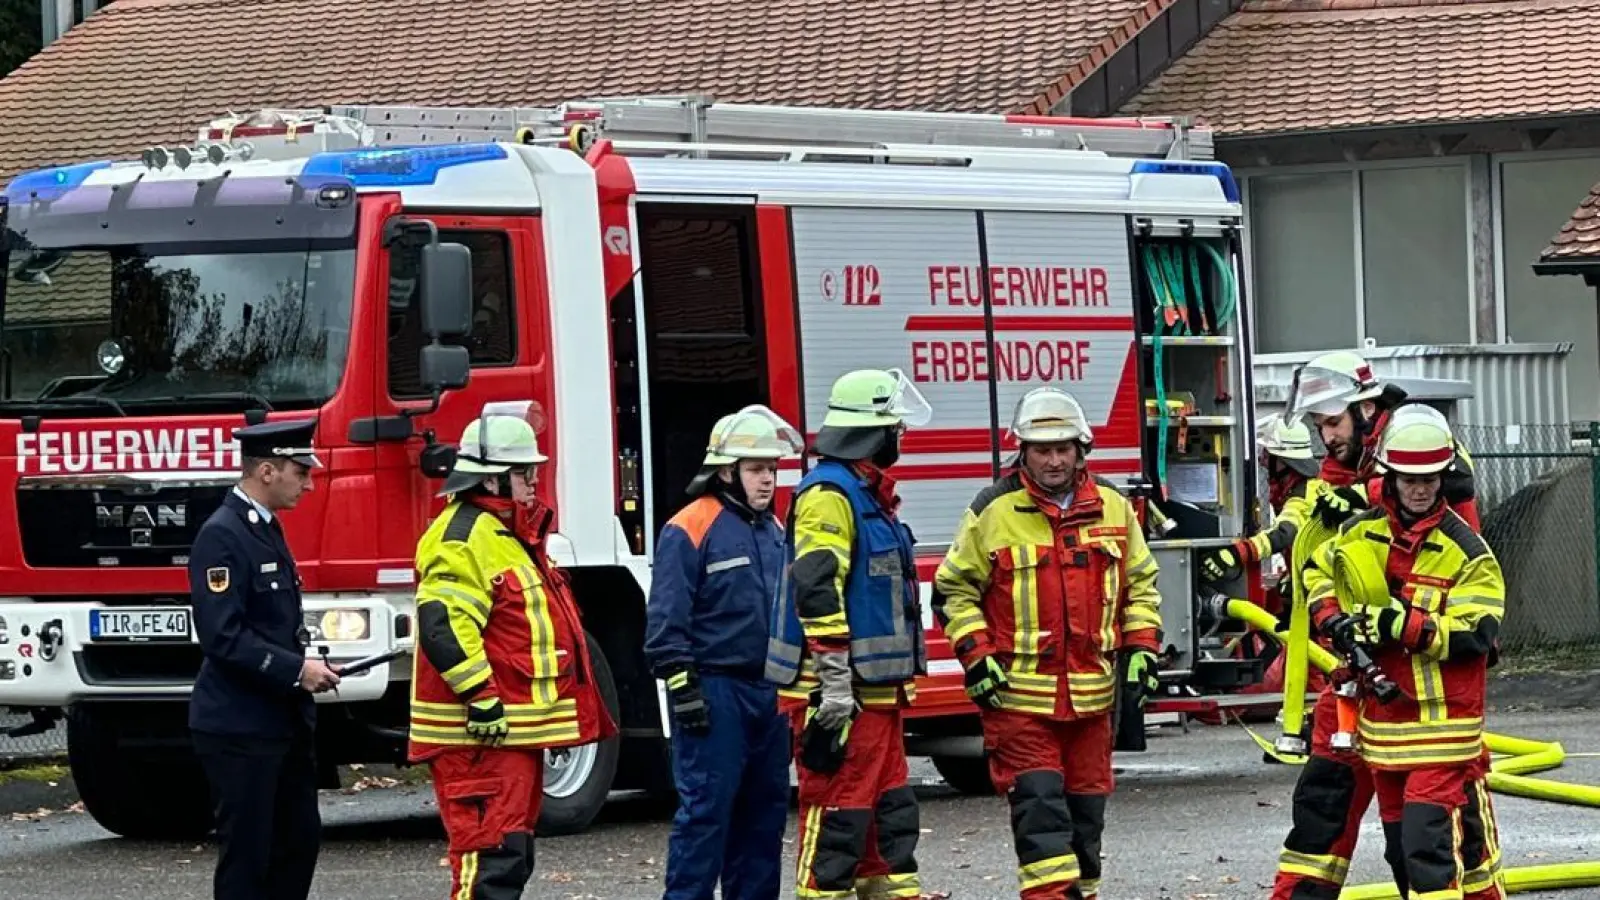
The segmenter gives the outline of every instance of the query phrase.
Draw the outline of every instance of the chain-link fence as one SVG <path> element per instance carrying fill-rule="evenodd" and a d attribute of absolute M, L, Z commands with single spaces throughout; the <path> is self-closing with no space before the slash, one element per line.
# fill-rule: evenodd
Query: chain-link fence
<path fill-rule="evenodd" d="M 19 738 L 10 738 L 5 736 L 6 731 L 33 721 L 31 716 L 0 712 L 0 767 L 22 763 L 51 760 L 64 755 L 66 751 L 66 726 L 59 722 L 50 730 L 42 733 Z"/>
<path fill-rule="evenodd" d="M 1501 645 L 1509 659 L 1587 651 L 1600 637 L 1600 568 L 1600 525 L 1595 518 L 1595 502 L 1600 493 L 1600 422 L 1550 425 L 1460 426 L 1456 432 L 1473 459 L 1478 506 L 1484 535 L 1500 562 L 1507 581 L 1507 602 Z"/>

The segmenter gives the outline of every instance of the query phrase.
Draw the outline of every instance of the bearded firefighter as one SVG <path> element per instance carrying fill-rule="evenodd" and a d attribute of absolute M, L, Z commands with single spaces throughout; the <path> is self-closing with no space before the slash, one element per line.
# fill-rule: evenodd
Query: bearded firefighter
<path fill-rule="evenodd" d="M 666 684 L 672 707 L 672 762 L 680 803 L 669 841 L 664 900 L 710 900 L 720 883 L 725 900 L 775 900 L 780 894 L 782 845 L 788 810 L 791 739 L 789 720 L 779 710 L 776 690 L 764 677 L 771 603 L 783 569 L 784 532 L 771 511 L 779 460 L 798 457 L 804 443 L 795 429 L 765 406 L 754 405 L 720 419 L 713 428 L 702 467 L 686 490 L 694 499 L 668 521 L 657 542 L 646 618 L 645 657 L 653 673 Z"/>
<path fill-rule="evenodd" d="M 841 376 L 832 387 L 814 448 L 820 459 L 797 486 L 786 539 L 789 560 L 786 581 L 780 589 L 768 653 L 767 677 L 778 685 L 796 736 L 800 829 L 796 888 L 799 898 L 882 900 L 923 897 L 915 854 L 920 832 L 918 806 L 911 786 L 903 736 L 903 712 L 914 697 L 914 676 L 925 673 L 927 665 L 911 533 L 898 517 L 900 502 L 889 470 L 898 459 L 900 439 L 907 425 L 925 424 L 932 409 L 898 370 L 857 370 Z"/>
<path fill-rule="evenodd" d="M 1031 390 L 1016 406 L 1010 430 L 1020 447 L 1016 469 L 975 496 L 934 579 L 934 614 L 965 669 L 967 694 L 979 705 L 993 783 L 1010 802 L 1021 896 L 1027 900 L 1096 897 L 1101 877 L 1100 846 L 1107 800 L 1112 791 L 1113 701 L 1117 694 L 1118 655 L 1126 657 L 1126 680 L 1138 684 L 1140 700 L 1154 694 L 1161 623 L 1156 564 L 1130 502 L 1114 489 L 1098 484 L 1085 468 L 1093 434 L 1080 405 L 1069 393 L 1049 387 Z"/>
<path fill-rule="evenodd" d="M 539 464 L 546 462 L 527 416 L 530 404 L 490 404 L 464 429 L 454 465 L 440 492 L 449 502 L 420 539 L 416 554 L 418 646 L 412 681 L 409 761 L 428 764 L 447 837 L 452 871 L 451 896 L 503 900 L 519 898 L 534 869 L 534 831 L 542 795 L 543 750 L 591 744 L 614 735 L 616 729 L 595 686 L 583 624 L 564 577 L 548 558 L 545 539 L 553 513 L 535 495 Z"/>
<path fill-rule="evenodd" d="M 1285 657 L 1285 725 L 1298 724 L 1299 714 L 1289 715 L 1290 704 L 1304 696 L 1304 639 L 1327 641 L 1333 636 L 1321 626 L 1328 612 L 1309 600 L 1304 577 L 1316 551 L 1336 534 L 1337 526 L 1367 506 L 1367 494 L 1378 475 L 1377 442 L 1394 412 L 1405 401 L 1404 391 L 1378 381 L 1364 357 L 1338 350 L 1313 359 L 1297 375 L 1288 415 L 1291 420 L 1309 419 L 1328 451 L 1319 469 L 1312 512 L 1298 531 L 1291 552 L 1292 597 L 1291 634 L 1295 639 Z M 1360 823 L 1375 794 L 1371 772 L 1355 751 L 1333 747 L 1332 737 L 1338 732 L 1338 703 L 1334 691 L 1352 676 L 1342 670 L 1320 691 L 1312 715 L 1310 746 L 1298 733 L 1287 733 L 1277 741 L 1278 753 L 1310 756 L 1299 775 L 1293 798 L 1293 825 L 1284 842 L 1271 900 L 1333 900 L 1339 896 L 1357 843 Z M 1456 460 L 1445 480 L 1459 516 L 1476 523 L 1470 467 Z M 1483 819 L 1480 811 L 1463 817 L 1469 827 Z M 1486 755 L 1477 771 L 1487 774 Z"/>
<path fill-rule="evenodd" d="M 1317 549 L 1305 581 L 1322 630 L 1368 646 L 1378 667 L 1400 692 L 1386 704 L 1367 692 L 1359 705 L 1359 754 L 1372 773 L 1390 861 L 1402 896 L 1447 900 L 1500 900 L 1504 892 L 1492 861 L 1499 856 L 1492 810 L 1481 782 L 1486 674 L 1504 613 L 1505 585 L 1499 564 L 1484 540 L 1445 502 L 1443 477 L 1456 458 L 1455 440 L 1444 416 L 1425 406 L 1407 406 L 1395 411 L 1383 433 L 1377 456 L 1384 473 L 1376 502 L 1341 526 L 1338 536 Z M 1477 814 L 1476 828 L 1464 812 Z"/>

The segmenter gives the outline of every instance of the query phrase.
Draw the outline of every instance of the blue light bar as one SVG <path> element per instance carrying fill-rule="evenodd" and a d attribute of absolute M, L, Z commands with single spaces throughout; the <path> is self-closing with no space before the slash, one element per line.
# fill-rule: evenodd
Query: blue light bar
<path fill-rule="evenodd" d="M 1240 191 L 1236 180 L 1228 166 L 1221 162 L 1138 160 L 1133 165 L 1131 174 L 1165 174 L 1206 175 L 1214 177 L 1221 183 L 1225 197 L 1229 202 L 1238 203 L 1241 199 Z"/>
<path fill-rule="evenodd" d="M 401 187 L 433 184 L 442 169 L 454 166 L 508 158 L 504 147 L 496 143 L 462 143 L 458 144 L 414 147 L 333 151 L 317 154 L 307 161 L 299 176 L 302 182 L 336 179 L 346 180 L 357 187 Z"/>
<path fill-rule="evenodd" d="M 73 165 L 47 168 L 24 173 L 18 176 L 7 185 L 4 195 L 10 203 L 15 204 L 32 200 L 51 201 L 80 186 L 92 172 L 110 166 L 111 161 L 97 161 Z"/>

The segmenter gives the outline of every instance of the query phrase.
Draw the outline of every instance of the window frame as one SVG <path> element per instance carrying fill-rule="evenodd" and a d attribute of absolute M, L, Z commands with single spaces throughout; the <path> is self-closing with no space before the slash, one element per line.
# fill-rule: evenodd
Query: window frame
<path fill-rule="evenodd" d="M 1244 244 L 1244 267 L 1249 284 L 1252 319 L 1258 314 L 1255 305 L 1261 297 L 1255 264 L 1257 248 L 1254 218 L 1251 213 L 1253 180 L 1263 177 L 1328 174 L 1343 174 L 1349 177 L 1354 231 L 1353 261 L 1354 268 L 1356 334 L 1350 336 L 1350 347 L 1363 347 L 1367 334 L 1367 295 L 1364 248 L 1364 180 L 1361 176 L 1367 171 L 1415 168 L 1460 168 L 1464 186 L 1461 211 L 1465 225 L 1466 293 L 1463 312 L 1468 322 L 1468 343 L 1479 344 L 1475 298 L 1477 288 L 1473 254 L 1476 225 L 1472 213 L 1472 186 L 1471 155 L 1440 157 L 1410 157 L 1402 159 L 1236 168 L 1234 173 L 1240 184 L 1242 205 L 1245 211 Z M 1497 278 L 1497 321 L 1503 320 L 1503 278 Z M 1258 331 L 1252 334 L 1253 353 L 1291 353 L 1296 351 L 1263 350 L 1260 346 L 1260 335 Z M 1494 203 L 1498 213 L 1498 194 L 1495 190 Z M 1504 263 L 1497 259 L 1497 267 Z"/>
<path fill-rule="evenodd" d="M 518 307 L 517 262 L 514 233 L 505 227 L 486 225 L 451 223 L 437 220 L 430 216 L 427 220 L 435 222 L 441 244 L 451 242 L 451 234 L 484 234 L 498 237 L 504 254 L 505 299 L 510 318 L 510 352 L 508 360 L 493 362 L 471 362 L 469 368 L 474 371 L 517 368 L 521 363 L 523 344 L 521 332 L 522 317 Z M 384 383 L 384 391 L 392 403 L 403 404 L 429 399 L 432 393 L 425 391 L 415 395 L 400 395 L 395 393 L 391 372 L 393 357 L 386 352 L 384 371 L 380 373 Z M 479 309 L 474 295 L 471 306 L 473 317 Z M 388 332 L 386 322 L 385 347 L 392 334 Z M 427 338 L 423 335 L 424 346 Z"/>
<path fill-rule="evenodd" d="M 1575 148 L 1563 150 L 1546 151 L 1534 150 L 1510 151 L 1485 154 L 1489 161 L 1491 237 L 1494 258 L 1493 289 L 1497 335 L 1509 335 L 1507 283 L 1508 267 L 1504 251 L 1505 233 L 1505 208 L 1503 164 L 1508 162 L 1547 161 L 1551 162 L 1578 159 L 1594 160 L 1596 167 L 1596 183 L 1600 183 L 1600 148 Z M 1585 198 L 1575 196 L 1571 211 L 1576 211 Z M 1530 266 L 1533 260 L 1525 262 Z"/>

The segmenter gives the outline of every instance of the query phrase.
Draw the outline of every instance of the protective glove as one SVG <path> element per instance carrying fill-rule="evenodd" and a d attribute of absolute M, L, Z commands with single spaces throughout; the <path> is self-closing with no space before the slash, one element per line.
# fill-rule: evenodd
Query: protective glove
<path fill-rule="evenodd" d="M 1366 508 L 1367 502 L 1360 492 L 1351 487 L 1342 487 L 1320 493 L 1314 506 L 1314 512 L 1328 528 L 1336 527 L 1348 519 L 1358 510 Z"/>
<path fill-rule="evenodd" d="M 1242 574 L 1243 555 L 1230 546 L 1213 550 L 1205 554 L 1201 560 L 1201 574 L 1207 581 L 1220 584 L 1231 580 Z"/>
<path fill-rule="evenodd" d="M 1418 609 L 1395 600 L 1391 605 L 1364 616 L 1356 629 L 1355 638 L 1361 643 L 1374 647 L 1389 643 L 1399 643 L 1411 650 L 1418 650 L 1427 644 L 1427 615 Z"/>
<path fill-rule="evenodd" d="M 998 693 L 999 689 L 1008 685 L 1008 680 L 1004 667 L 990 655 L 984 655 L 965 671 L 965 689 L 968 696 L 980 706 L 992 709 L 999 709 L 1001 705 Z"/>
<path fill-rule="evenodd" d="M 1143 706 L 1145 701 L 1156 694 L 1159 689 L 1159 680 L 1157 674 L 1157 655 L 1147 649 L 1139 648 L 1128 651 L 1126 683 L 1131 686 L 1137 686 L 1140 690 L 1139 705 Z"/>
<path fill-rule="evenodd" d="M 815 661 L 818 676 L 821 683 L 820 694 L 820 703 L 815 714 L 815 719 L 819 727 L 831 731 L 840 730 L 853 719 L 858 709 L 853 686 L 847 651 L 830 651 L 816 654 Z"/>
<path fill-rule="evenodd" d="M 666 679 L 675 726 L 686 733 L 702 737 L 710 732 L 709 712 L 700 689 L 696 670 L 689 666 L 684 666 L 669 673 Z"/>
<path fill-rule="evenodd" d="M 819 724 L 820 696 L 813 695 L 813 704 L 806 712 L 806 723 L 800 735 L 799 763 L 806 769 L 819 774 L 830 775 L 838 771 L 845 762 L 851 722 L 847 719 L 841 728 L 835 729 L 825 728 Z"/>
<path fill-rule="evenodd" d="M 1346 646 L 1358 642 L 1358 632 L 1362 623 L 1361 617 L 1354 616 L 1341 612 L 1326 620 L 1319 629 L 1322 635 L 1331 639 L 1337 646 L 1341 645 Z"/>
<path fill-rule="evenodd" d="M 510 727 L 505 712 L 504 706 L 499 698 L 491 696 L 470 701 L 467 722 L 467 730 L 471 736 L 481 742 L 494 746 L 502 742 L 509 734 Z"/>

